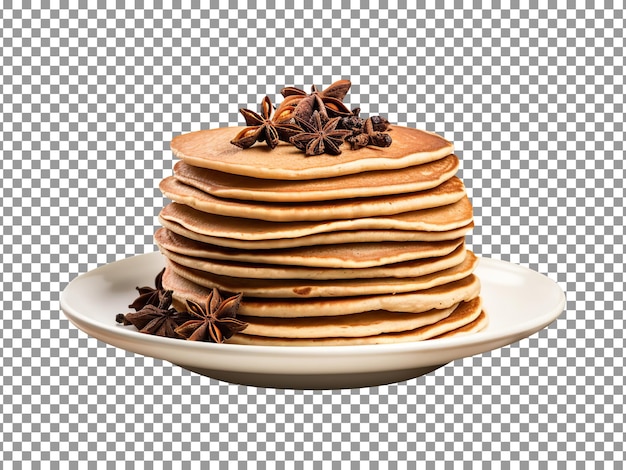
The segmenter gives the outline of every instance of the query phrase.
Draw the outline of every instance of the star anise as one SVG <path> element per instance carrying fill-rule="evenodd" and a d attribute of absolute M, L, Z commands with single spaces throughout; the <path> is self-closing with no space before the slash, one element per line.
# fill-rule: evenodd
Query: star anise
<path fill-rule="evenodd" d="M 240 131 L 231 142 L 238 147 L 245 148 L 251 147 L 257 141 L 261 142 L 265 141 L 270 148 L 275 148 L 281 140 L 289 143 L 290 137 L 300 132 L 299 128 L 293 124 L 287 122 L 283 119 L 278 120 L 276 116 L 272 117 L 274 109 L 270 99 L 267 95 L 261 102 L 261 109 L 262 115 L 247 109 L 240 109 L 241 113 L 244 117 L 247 127 Z"/>
<path fill-rule="evenodd" d="M 299 120 L 298 122 L 304 131 L 291 138 L 290 142 L 300 150 L 304 150 L 307 156 L 313 156 L 325 153 L 338 156 L 341 152 L 340 147 L 345 137 L 349 135 L 352 131 L 337 129 L 340 119 L 341 118 L 337 117 L 323 121 L 319 112 L 315 111 L 310 122 Z"/>
<path fill-rule="evenodd" d="M 158 305 L 148 304 L 136 312 L 121 314 L 116 317 L 117 322 L 127 325 L 132 324 L 142 333 L 173 338 L 180 338 L 179 334 L 175 332 L 176 328 L 190 319 L 190 315 L 186 312 L 179 312 L 171 307 L 172 299 L 172 291 L 161 291 L 159 296 L 160 300 Z"/>
<path fill-rule="evenodd" d="M 314 112 L 317 111 L 321 114 L 323 118 L 341 117 L 350 115 L 349 109 L 344 105 L 343 100 L 351 86 L 351 82 L 347 80 L 340 80 L 335 82 L 324 90 L 319 90 L 314 84 L 311 88 L 311 93 L 308 94 L 304 91 L 294 87 L 287 87 L 282 89 L 281 93 L 285 98 L 280 107 L 280 112 L 281 118 L 293 118 L 298 122 L 301 120 L 310 121 Z"/>
<path fill-rule="evenodd" d="M 342 117 L 338 127 L 348 129 L 352 133 L 344 140 L 350 145 L 352 150 L 356 150 L 364 147 L 370 145 L 381 147 L 387 147 L 391 145 L 392 141 L 391 137 L 387 132 L 390 126 L 388 121 L 380 116 L 373 116 L 363 120 L 359 115 L 361 109 L 357 108 L 352 111 L 352 116 Z"/>
<path fill-rule="evenodd" d="M 147 305 L 151 305 L 158 306 L 161 300 L 160 297 L 164 291 L 163 288 L 162 280 L 165 268 L 162 269 L 155 279 L 155 288 L 147 286 L 141 287 L 135 287 L 139 294 L 139 296 L 128 306 L 138 311 Z"/>
<path fill-rule="evenodd" d="M 235 295 L 223 300 L 220 292 L 214 288 L 207 298 L 203 305 L 188 299 L 187 304 L 188 309 L 191 319 L 180 326 L 175 330 L 177 334 L 189 340 L 220 343 L 229 338 L 236 333 L 243 330 L 247 327 L 247 323 L 235 318 L 242 298 L 242 294 Z"/>

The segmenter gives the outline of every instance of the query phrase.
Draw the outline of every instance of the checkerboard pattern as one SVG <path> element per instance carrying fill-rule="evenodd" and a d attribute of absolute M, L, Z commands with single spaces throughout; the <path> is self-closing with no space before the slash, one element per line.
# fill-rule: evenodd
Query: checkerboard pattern
<path fill-rule="evenodd" d="M 170 462 L 214 463 L 216 468 L 332 468 L 340 468 L 414 468 L 423 460 L 445 469 L 461 462 L 503 463 L 506 468 L 584 468 L 593 461 L 603 468 L 620 468 L 624 460 L 624 120 L 624 2 L 486 2 L 444 2 L 435 10 L 431 2 L 357 2 L 304 1 L 304 9 L 294 11 L 287 2 L 184 2 L 184 10 L 164 2 L 86 2 L 28 1 L 14 10 L 8 1 L 0 11 L 2 172 L 2 413 L 0 457 L 3 468 L 98 468 L 170 468 Z M 469 241 L 478 254 L 519 263 L 549 275 L 567 291 L 567 311 L 547 329 L 509 347 L 454 362 L 426 376 L 394 385 L 341 391 L 293 391 L 238 386 L 195 375 L 170 364 L 117 349 L 89 337 L 69 324 L 59 309 L 60 291 L 78 274 L 112 261 L 155 250 L 152 239 L 163 199 L 156 186 L 174 163 L 168 144 L 173 135 L 197 129 L 240 123 L 239 106 L 255 108 L 265 94 L 275 99 L 282 85 L 325 86 L 342 77 L 353 80 L 348 103 L 363 104 L 364 113 L 385 115 L 393 122 L 437 131 L 455 143 L 462 161 L 462 175 L 475 206 L 476 228 Z"/>

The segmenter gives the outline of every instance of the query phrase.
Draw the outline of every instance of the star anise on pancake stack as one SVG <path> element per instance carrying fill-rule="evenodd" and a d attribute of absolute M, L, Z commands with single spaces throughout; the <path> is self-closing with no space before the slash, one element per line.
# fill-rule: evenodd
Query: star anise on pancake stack
<path fill-rule="evenodd" d="M 298 119 L 298 124 L 302 127 L 303 132 L 291 137 L 290 142 L 300 150 L 304 150 L 307 156 L 313 156 L 325 153 L 333 155 L 337 155 L 341 153 L 340 147 L 343 142 L 344 138 L 351 133 L 347 130 L 337 129 L 340 119 L 339 117 L 323 120 L 319 112 L 315 111 L 311 120 L 309 121 Z"/>
<path fill-rule="evenodd" d="M 391 137 L 387 132 L 390 126 L 388 121 L 380 116 L 374 116 L 364 119 L 359 116 L 360 112 L 360 108 L 355 108 L 350 116 L 342 118 L 339 124 L 340 128 L 348 129 L 352 133 L 344 140 L 349 144 L 354 151 L 369 145 L 380 147 L 387 147 L 391 145 L 392 141 Z"/>
<path fill-rule="evenodd" d="M 339 148 L 345 140 L 353 151 L 368 146 L 389 147 L 392 141 L 391 136 L 386 132 L 390 130 L 389 121 L 377 115 L 366 119 L 359 117 L 360 107 L 350 111 L 343 101 L 352 84 L 347 80 L 338 80 L 322 91 L 313 84 L 310 94 L 295 87 L 286 87 L 281 90 L 284 100 L 274 112 L 269 97 L 265 97 L 262 103 L 262 116 L 245 108 L 240 110 L 246 120 L 247 127 L 238 133 L 231 143 L 242 148 L 249 148 L 257 141 L 261 142 L 265 141 L 270 148 L 275 148 L 279 141 L 289 142 L 305 152 L 307 156 L 325 154 L 338 155 L 342 152 Z M 329 139 L 327 133 L 330 129 L 335 133 Z M 311 137 L 311 134 L 319 134 L 320 139 Z M 339 131 L 347 131 L 340 136 Z M 320 126 L 316 120 L 322 122 Z"/>
<path fill-rule="evenodd" d="M 242 298 L 242 294 L 235 295 L 223 300 L 218 289 L 214 288 L 207 298 L 203 305 L 191 300 L 187 299 L 187 307 L 192 318 L 180 326 L 175 330 L 177 334 L 189 340 L 220 343 L 229 338 L 234 334 L 244 330 L 248 324 L 236 318 L 236 315 Z"/>
<path fill-rule="evenodd" d="M 281 105 L 281 113 L 284 117 L 293 118 L 298 122 L 298 120 L 309 120 L 316 109 L 324 119 L 336 117 L 350 116 L 350 112 L 343 102 L 344 99 L 351 86 L 351 82 L 347 80 L 340 80 L 335 82 L 324 90 L 319 90 L 314 84 L 311 88 L 311 93 L 308 94 L 304 91 L 294 87 L 287 87 L 282 89 L 281 94 L 286 98 Z"/>
<path fill-rule="evenodd" d="M 247 127 L 237 134 L 231 143 L 242 148 L 247 148 L 251 146 L 256 142 L 266 142 L 271 149 L 275 148 L 281 140 L 288 143 L 290 137 L 301 131 L 299 128 L 293 124 L 277 118 L 278 112 L 272 117 L 274 109 L 270 99 L 267 95 L 261 102 L 261 109 L 262 115 L 247 109 L 240 109 L 241 113 L 244 117 Z"/>

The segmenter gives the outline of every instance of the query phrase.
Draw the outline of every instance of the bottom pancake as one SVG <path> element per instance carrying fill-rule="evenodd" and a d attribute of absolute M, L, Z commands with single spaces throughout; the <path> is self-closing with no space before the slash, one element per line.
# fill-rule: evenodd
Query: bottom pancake
<path fill-rule="evenodd" d="M 279 346 L 325 346 L 358 345 L 387 344 L 421 341 L 445 335 L 470 325 L 475 321 L 483 317 L 485 318 L 477 323 L 483 329 L 486 325 L 486 315 L 483 311 L 481 297 L 477 297 L 472 300 L 460 303 L 449 316 L 432 324 L 408 331 L 389 333 L 360 337 L 332 337 L 310 338 L 289 338 L 260 336 L 243 333 L 238 333 L 228 340 L 229 343 L 236 344 Z"/>
<path fill-rule="evenodd" d="M 475 333 L 484 330 L 488 326 L 489 320 L 487 314 L 483 310 L 480 315 L 473 321 L 462 327 L 456 329 L 435 337 L 433 339 L 449 338 L 469 334 Z"/>
<path fill-rule="evenodd" d="M 383 310 L 347 315 L 324 317 L 274 318 L 247 317 L 242 315 L 237 316 L 241 320 L 249 324 L 245 331 L 247 335 L 288 338 L 352 337 L 371 336 L 386 333 L 392 333 L 412 330 L 435 323 L 450 316 L 459 305 L 456 304 L 446 309 L 432 309 L 428 311 L 416 314 L 400 312 L 392 312 Z"/>

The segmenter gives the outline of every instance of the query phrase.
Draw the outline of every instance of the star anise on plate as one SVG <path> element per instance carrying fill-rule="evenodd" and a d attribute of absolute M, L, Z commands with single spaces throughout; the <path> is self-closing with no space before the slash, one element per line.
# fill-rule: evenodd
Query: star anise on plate
<path fill-rule="evenodd" d="M 187 302 L 188 312 L 191 318 L 175 330 L 177 334 L 189 340 L 220 343 L 246 328 L 248 324 L 236 318 L 237 313 L 242 298 L 242 294 L 236 295 L 223 299 L 218 289 L 214 288 L 207 298 L 203 305 L 188 299 Z"/>
<path fill-rule="evenodd" d="M 128 306 L 138 311 L 147 305 L 151 305 L 158 306 L 161 300 L 160 297 L 164 291 L 162 281 L 163 275 L 165 271 L 164 267 L 155 278 L 155 288 L 147 286 L 141 287 L 135 287 L 139 294 L 139 296 Z"/>
<path fill-rule="evenodd" d="M 241 113 L 244 117 L 247 127 L 240 131 L 230 143 L 241 148 L 249 148 L 256 142 L 266 142 L 271 149 L 275 148 L 281 140 L 289 143 L 290 137 L 301 131 L 296 125 L 285 121 L 289 119 L 277 119 L 278 113 L 275 113 L 270 99 L 267 95 L 261 102 L 261 115 L 255 112 L 247 109 L 240 109 Z M 276 116 L 272 116 L 273 112 Z"/>
<path fill-rule="evenodd" d="M 351 82 L 347 80 L 338 80 L 324 90 L 319 90 L 314 84 L 311 88 L 311 93 L 309 94 L 302 90 L 295 87 L 287 87 L 282 89 L 281 93 L 285 98 L 280 107 L 281 111 L 280 113 L 283 118 L 293 118 L 298 122 L 302 120 L 309 121 L 312 117 L 314 111 L 317 111 L 325 118 L 341 117 L 350 115 L 350 111 L 343 102 L 344 99 L 351 86 Z"/>
<path fill-rule="evenodd" d="M 132 324 L 142 333 L 173 338 L 180 338 L 179 334 L 175 332 L 176 328 L 190 319 L 190 315 L 186 312 L 179 312 L 171 307 L 172 301 L 172 291 L 159 291 L 159 302 L 157 305 L 147 304 L 139 310 L 135 312 L 125 314 L 119 314 L 116 318 L 117 321 L 126 325 Z"/>
<path fill-rule="evenodd" d="M 291 138 L 290 142 L 300 150 L 304 150 L 307 156 L 313 156 L 325 153 L 332 155 L 339 155 L 341 152 L 340 147 L 345 137 L 350 135 L 351 131 L 347 130 L 337 129 L 340 119 L 339 117 L 323 120 L 319 112 L 315 111 L 310 122 L 303 120 L 298 120 L 298 123 L 304 131 Z"/>

